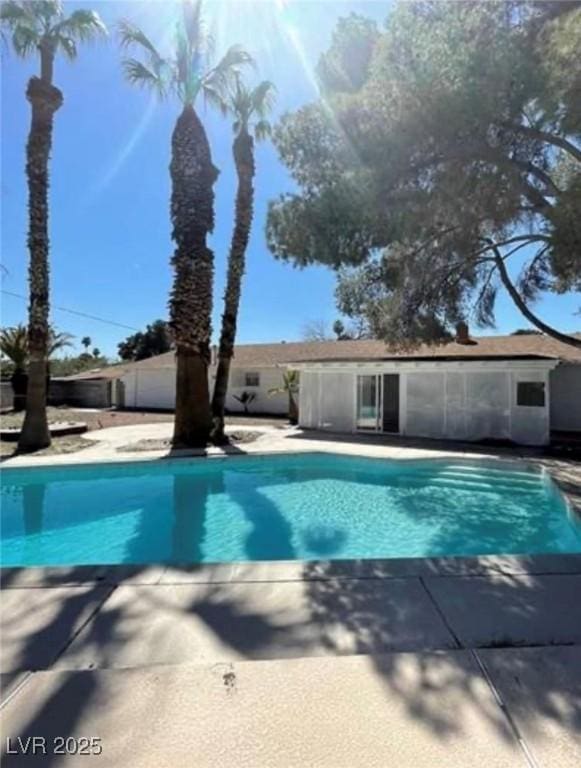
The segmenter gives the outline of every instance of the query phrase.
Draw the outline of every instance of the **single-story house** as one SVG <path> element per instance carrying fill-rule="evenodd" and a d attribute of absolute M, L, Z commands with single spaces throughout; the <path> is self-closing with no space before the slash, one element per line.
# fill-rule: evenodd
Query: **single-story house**
<path fill-rule="evenodd" d="M 452 343 L 393 351 L 382 342 L 372 340 L 255 344 L 237 345 L 235 351 L 226 406 L 229 412 L 243 412 L 243 406 L 237 398 L 248 392 L 255 396 L 248 409 L 255 414 L 287 414 L 288 400 L 286 394 L 270 394 L 270 390 L 282 386 L 282 377 L 287 368 L 300 371 L 299 422 L 302 427 L 341 432 L 370 432 L 465 440 L 507 440 L 523 444 L 547 444 L 551 430 L 581 432 L 581 349 L 538 334 L 470 337 L 466 328 Z M 172 410 L 175 406 L 175 354 L 170 352 L 141 361 L 121 364 L 73 377 L 94 388 L 97 380 L 110 394 L 110 405 L 127 408 Z M 215 347 L 209 373 L 210 389 L 216 375 Z"/>
<path fill-rule="evenodd" d="M 271 394 L 272 390 L 283 387 L 283 374 L 287 371 L 289 361 L 298 355 L 315 356 L 321 344 L 282 343 L 237 345 L 231 367 L 226 409 L 230 412 L 244 412 L 244 407 L 239 399 L 245 392 L 254 396 L 248 407 L 249 412 L 254 414 L 283 415 L 288 413 L 288 397 L 285 393 Z M 175 353 L 170 352 L 125 366 L 125 372 L 120 379 L 122 392 L 118 391 L 119 398 L 123 398 L 124 407 L 144 409 L 155 408 L 172 410 L 175 406 L 175 380 L 176 372 Z M 209 385 L 212 392 L 217 369 L 216 348 L 213 346 L 211 363 L 209 370 Z"/>
<path fill-rule="evenodd" d="M 56 396 L 50 402 L 66 402 L 72 405 L 91 407 L 115 407 L 148 410 L 173 410 L 175 406 L 175 384 L 176 368 L 175 353 L 171 351 L 157 356 L 134 362 L 125 362 L 115 365 L 88 371 L 58 380 L 58 387 L 51 382 L 51 391 Z M 271 390 L 282 387 L 284 374 L 288 366 L 289 359 L 298 355 L 319 355 L 321 344 L 301 344 L 280 342 L 275 344 L 253 344 L 236 346 L 231 369 L 226 407 L 229 412 L 244 412 L 244 405 L 235 397 L 240 397 L 246 392 L 255 396 L 249 407 L 249 412 L 271 415 L 283 415 L 288 413 L 288 397 L 285 393 L 271 394 Z M 216 347 L 212 347 L 212 362 L 209 368 L 209 384 L 212 391 L 217 369 Z"/>
<path fill-rule="evenodd" d="M 466 328 L 454 342 L 437 346 L 422 346 L 411 351 L 390 351 L 383 343 L 375 341 L 340 342 L 334 353 L 295 360 L 292 365 L 300 374 L 299 422 L 302 427 L 339 432 L 368 432 L 471 441 L 496 440 L 528 445 L 543 445 L 549 442 L 551 431 L 581 431 L 581 349 L 538 334 L 470 338 Z"/>
<path fill-rule="evenodd" d="M 114 371 L 115 365 L 102 370 L 108 373 L 90 372 L 63 377 L 51 377 L 49 385 L 48 398 L 49 405 L 57 406 L 62 405 L 84 408 L 109 408 L 114 402 L 114 393 L 120 371 Z"/>

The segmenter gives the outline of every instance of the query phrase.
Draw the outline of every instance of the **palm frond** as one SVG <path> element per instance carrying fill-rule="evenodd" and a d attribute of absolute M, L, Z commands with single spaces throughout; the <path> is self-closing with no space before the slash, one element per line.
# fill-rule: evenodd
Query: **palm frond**
<path fill-rule="evenodd" d="M 201 0 L 185 0 L 182 5 L 183 15 L 183 28 L 189 47 L 191 51 L 200 52 L 204 45 L 204 22 L 201 14 L 202 8 L 202 4 Z"/>
<path fill-rule="evenodd" d="M 16 2 L 13 0 L 7 0 L 0 4 L 0 23 L 11 29 L 21 25 L 31 27 L 35 25 L 35 19 L 22 3 Z"/>
<path fill-rule="evenodd" d="M 141 46 L 154 60 L 163 61 L 162 57 L 153 43 L 141 29 L 127 20 L 121 20 L 118 25 L 118 32 L 121 48 L 127 48 L 133 45 Z"/>
<path fill-rule="evenodd" d="M 13 327 L 4 328 L 0 330 L 0 352 L 14 364 L 15 368 L 20 369 L 24 368 L 26 364 L 28 356 L 28 345 L 27 330 L 24 325 L 20 324 Z"/>
<path fill-rule="evenodd" d="M 3 41 L 8 45 L 8 36 L 5 31 L 12 32 L 11 39 L 12 46 L 16 54 L 23 58 L 27 56 L 35 50 L 42 34 L 40 21 L 30 11 L 24 3 L 15 2 L 10 0 L 0 3 L 0 25 L 2 29 Z"/>
<path fill-rule="evenodd" d="M 266 120 L 259 120 L 254 126 L 254 132 L 256 139 L 260 141 L 266 139 L 270 136 L 272 131 L 272 127 L 270 123 Z"/>
<path fill-rule="evenodd" d="M 78 40 L 84 42 L 89 42 L 99 37 L 106 36 L 108 32 L 106 27 L 98 13 L 91 10 L 76 10 L 67 18 L 55 25 L 53 33 L 57 38 L 61 36 L 74 40 Z"/>
<path fill-rule="evenodd" d="M 122 61 L 122 66 L 125 77 L 132 84 L 144 87 L 148 87 L 155 91 L 162 97 L 166 94 L 167 88 L 163 78 L 156 72 L 138 60 L 133 58 L 127 58 Z"/>
<path fill-rule="evenodd" d="M 49 330 L 48 357 L 50 357 L 56 352 L 66 347 L 71 347 L 74 336 L 71 334 L 64 332 L 57 332 L 52 326 Z"/>
<path fill-rule="evenodd" d="M 248 129 L 252 116 L 256 114 L 259 118 L 254 127 L 254 133 L 258 141 L 267 138 L 271 132 L 271 126 L 266 118 L 274 103 L 276 90 L 274 85 L 269 81 L 263 81 L 251 91 L 246 85 L 238 71 L 233 76 L 228 95 L 228 110 L 235 118 L 233 125 L 234 134 L 238 134 L 243 129 Z"/>
<path fill-rule="evenodd" d="M 270 81 L 265 80 L 255 87 L 251 93 L 250 97 L 253 111 L 262 118 L 265 118 L 273 108 L 276 100 L 276 86 Z"/>
<path fill-rule="evenodd" d="M 77 58 L 77 47 L 74 39 L 70 37 L 59 35 L 58 41 L 58 45 L 68 59 L 72 61 Z"/>
<path fill-rule="evenodd" d="M 202 91 L 206 104 L 218 110 L 224 117 L 228 115 L 229 111 L 228 103 L 221 90 L 222 89 L 217 88 L 211 83 L 204 82 L 202 85 Z"/>
<path fill-rule="evenodd" d="M 216 66 L 209 71 L 203 80 L 209 84 L 221 93 L 225 93 L 228 88 L 232 86 L 233 80 L 242 67 L 247 66 L 255 66 L 254 60 L 250 54 L 239 45 L 232 45 Z"/>
<path fill-rule="evenodd" d="M 63 3 L 59 0 L 23 0 L 21 4 L 27 14 L 32 17 L 41 21 L 44 32 L 48 32 L 55 25 L 55 21 L 63 17 Z"/>
<path fill-rule="evenodd" d="M 12 45 L 16 54 L 21 57 L 24 58 L 33 52 L 37 47 L 40 41 L 40 36 L 36 30 L 24 25 L 15 26 L 12 36 Z"/>
<path fill-rule="evenodd" d="M 179 83 L 187 90 L 188 81 L 190 80 L 191 52 L 187 38 L 179 22 L 176 29 L 175 46 L 175 56 L 177 76 Z"/>

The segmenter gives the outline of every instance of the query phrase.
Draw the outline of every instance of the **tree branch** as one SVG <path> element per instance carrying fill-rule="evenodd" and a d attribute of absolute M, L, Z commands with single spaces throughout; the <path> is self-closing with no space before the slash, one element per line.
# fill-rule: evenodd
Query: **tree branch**
<path fill-rule="evenodd" d="M 525 135 L 553 145 L 561 148 L 577 160 L 581 162 L 581 149 L 580 149 L 563 137 L 533 127 L 522 124 L 515 125 L 510 123 L 510 128 Z"/>
<path fill-rule="evenodd" d="M 534 176 L 546 186 L 547 192 L 553 196 L 559 195 L 561 191 L 549 175 L 549 174 L 541 169 L 536 167 L 533 163 L 525 161 L 520 161 L 515 159 L 509 158 L 511 163 L 531 175 Z"/>
<path fill-rule="evenodd" d="M 522 243 L 519 248 L 535 242 L 543 242 L 550 243 L 550 237 L 542 234 L 538 234 L 534 235 L 526 235 L 516 236 L 500 242 L 494 242 L 486 238 L 487 245 L 472 254 L 474 256 L 478 256 L 488 251 L 516 243 Z M 512 254 L 517 249 L 514 249 L 502 259 Z"/>
<path fill-rule="evenodd" d="M 491 243 L 495 258 L 495 263 L 499 273 L 501 281 L 515 304 L 522 314 L 534 325 L 545 334 L 563 343 L 577 348 L 581 348 L 581 340 L 558 331 L 545 323 L 534 314 L 530 310 L 511 281 L 501 254 L 497 246 Z"/>

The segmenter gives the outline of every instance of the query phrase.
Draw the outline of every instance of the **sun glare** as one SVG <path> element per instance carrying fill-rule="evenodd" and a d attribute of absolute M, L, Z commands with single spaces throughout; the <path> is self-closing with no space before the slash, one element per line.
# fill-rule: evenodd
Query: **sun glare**
<path fill-rule="evenodd" d="M 282 53 L 286 53 L 289 62 L 296 61 L 315 98 L 319 92 L 317 81 L 313 66 L 308 56 L 297 24 L 290 17 L 292 0 L 207 0 L 203 6 L 208 31 L 213 43 L 214 56 L 219 57 L 232 45 L 239 44 L 249 51 L 257 63 L 257 77 L 276 81 Z M 143 28 L 163 54 L 171 48 L 176 23 L 180 10 L 180 2 L 153 2 L 129 3 L 126 15 L 139 26 Z M 109 187 L 146 134 L 158 104 L 156 96 L 152 95 L 142 116 L 129 132 L 115 153 L 113 159 L 91 191 L 91 197 L 99 195 Z"/>

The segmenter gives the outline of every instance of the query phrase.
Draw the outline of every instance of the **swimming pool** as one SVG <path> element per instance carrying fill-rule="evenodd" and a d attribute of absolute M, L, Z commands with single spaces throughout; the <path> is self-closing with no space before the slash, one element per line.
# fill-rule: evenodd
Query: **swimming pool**
<path fill-rule="evenodd" d="M 459 555 L 581 552 L 581 526 L 568 515 L 566 502 L 547 476 L 512 463 L 452 461 L 391 461 L 319 453 L 254 457 L 240 457 L 2 470 L 2 565 L 7 566 L 229 562 L 245 560 L 379 558 Z"/>

